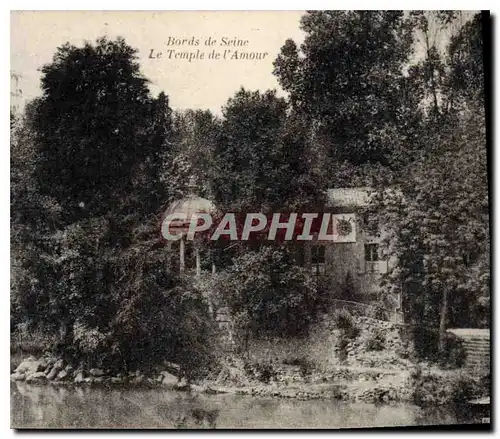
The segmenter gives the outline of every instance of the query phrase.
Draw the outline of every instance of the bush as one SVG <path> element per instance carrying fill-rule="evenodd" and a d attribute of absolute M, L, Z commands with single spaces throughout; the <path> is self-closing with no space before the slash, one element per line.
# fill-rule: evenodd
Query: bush
<path fill-rule="evenodd" d="M 355 321 L 352 315 L 345 309 L 335 311 L 333 315 L 333 320 L 336 326 L 342 333 L 347 339 L 355 339 L 359 334 L 360 330 Z"/>
<path fill-rule="evenodd" d="M 52 284 L 52 303 L 44 317 L 49 323 L 58 322 L 64 333 L 54 352 L 73 364 L 82 364 L 88 367 L 100 367 L 126 371 L 140 370 L 145 371 L 159 367 L 166 361 L 178 363 L 187 379 L 192 379 L 203 376 L 213 367 L 217 366 L 218 350 L 218 337 L 217 328 L 208 311 L 208 307 L 202 295 L 191 282 L 180 278 L 169 269 L 167 251 L 163 248 L 152 249 L 150 243 L 146 241 L 113 251 L 101 252 L 90 245 L 92 229 L 99 230 L 99 240 L 107 237 L 101 224 L 94 221 L 88 226 L 73 225 L 69 229 L 62 246 L 63 256 L 58 268 L 59 282 Z M 53 332 L 60 332 L 56 326 Z"/>
<path fill-rule="evenodd" d="M 28 324 L 22 323 L 17 325 L 15 330 L 11 334 L 10 347 L 11 353 L 19 353 L 23 355 L 40 355 L 47 351 L 50 351 L 57 342 L 58 338 L 58 334 L 53 331 L 48 330 L 44 330 L 40 327 L 36 328 L 30 328 Z"/>
<path fill-rule="evenodd" d="M 348 271 L 345 277 L 342 282 L 339 286 L 339 292 L 340 296 L 339 296 L 341 300 L 352 301 L 357 301 L 359 297 L 356 291 L 353 278 L 351 272 L 352 271 Z"/>
<path fill-rule="evenodd" d="M 457 368 L 464 365 L 466 358 L 466 352 L 463 346 L 461 339 L 449 332 L 445 333 L 444 348 L 443 354 L 438 351 L 439 332 L 433 328 L 416 327 L 414 330 L 415 348 L 417 353 L 420 358 L 424 358 L 430 361 L 437 362 L 443 367 L 450 368 Z"/>
<path fill-rule="evenodd" d="M 245 363 L 244 368 L 245 372 L 251 377 L 260 381 L 264 383 L 269 384 L 271 380 L 276 379 L 277 375 L 275 368 L 271 362 L 267 361 L 263 362 L 249 362 Z"/>
<path fill-rule="evenodd" d="M 459 374 L 455 373 L 448 375 L 438 374 L 423 374 L 421 370 L 413 372 L 411 379 L 411 383 L 413 402 L 419 406 L 447 405 L 452 404 L 462 405 L 469 400 L 484 395 L 486 391 L 485 385 L 475 378 L 466 374 Z"/>
<path fill-rule="evenodd" d="M 347 348 L 350 341 L 349 339 L 342 335 L 339 337 L 337 346 L 339 351 L 339 358 L 341 362 L 345 362 L 347 359 L 348 354 L 347 353 Z"/>
<path fill-rule="evenodd" d="M 314 364 L 306 358 L 304 357 L 296 357 L 289 359 L 284 359 L 282 364 L 294 366 L 298 366 L 300 367 L 300 371 L 303 377 L 305 377 L 311 374 L 313 369 L 314 369 Z"/>
<path fill-rule="evenodd" d="M 385 335 L 380 330 L 376 330 L 373 334 L 370 335 L 366 342 L 366 350 L 371 351 L 380 351 L 384 349 L 385 339 Z"/>
<path fill-rule="evenodd" d="M 446 333 L 444 344 L 444 356 L 440 356 L 440 363 L 443 367 L 456 368 L 462 367 L 464 365 L 467 355 L 461 339 L 455 335 L 451 333 Z"/>
<path fill-rule="evenodd" d="M 373 318 L 374 319 L 387 321 L 389 318 L 388 313 L 386 309 L 383 305 L 379 304 L 373 304 L 375 305 L 371 305 L 368 309 L 367 317 Z"/>
<path fill-rule="evenodd" d="M 189 278 L 181 279 L 159 267 L 163 257 L 161 248 L 145 257 L 140 255 L 141 260 L 139 264 L 135 255 L 123 261 L 122 270 L 129 273 L 123 280 L 123 287 L 114 293 L 119 301 L 116 314 L 111 322 L 109 330 L 110 350 L 110 362 L 114 365 L 130 370 L 143 369 L 162 364 L 165 360 L 179 364 L 187 379 L 196 379 L 204 376 L 217 367 L 220 352 L 218 328 L 209 311 L 208 305 L 202 295 Z M 140 266 L 140 270 L 133 270 L 136 265 Z"/>
<path fill-rule="evenodd" d="M 259 252 L 248 252 L 235 259 L 232 266 L 223 275 L 219 276 L 213 287 L 221 299 L 221 305 L 228 306 L 233 316 L 247 315 L 247 330 L 255 335 L 300 336 L 307 334 L 310 325 L 315 319 L 320 308 L 320 302 L 315 281 L 310 272 L 302 267 L 294 265 L 293 258 L 289 251 L 283 248 L 263 247 Z"/>
<path fill-rule="evenodd" d="M 344 309 L 340 309 L 335 311 L 333 315 L 333 320 L 335 325 L 340 331 L 339 337 L 337 342 L 337 346 L 339 351 L 339 357 L 340 361 L 344 362 L 347 358 L 347 348 L 350 342 L 356 338 L 360 334 L 360 329 L 357 325 L 352 315 L 348 311 Z"/>
<path fill-rule="evenodd" d="M 419 358 L 424 359 L 431 361 L 434 361 L 438 359 L 438 331 L 433 328 L 431 328 L 420 326 L 415 326 L 413 329 L 413 335 L 415 350 Z"/>

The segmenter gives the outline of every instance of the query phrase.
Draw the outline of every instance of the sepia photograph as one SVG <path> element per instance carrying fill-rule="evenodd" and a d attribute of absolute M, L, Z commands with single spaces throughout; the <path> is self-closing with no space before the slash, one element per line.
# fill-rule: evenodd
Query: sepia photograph
<path fill-rule="evenodd" d="M 491 180 L 491 17 L 488 11 L 442 10 L 181 11 L 17 11 L 10 11 L 10 429 L 331 430 L 438 428 L 491 430 L 490 310 L 491 260 L 489 184 Z"/>

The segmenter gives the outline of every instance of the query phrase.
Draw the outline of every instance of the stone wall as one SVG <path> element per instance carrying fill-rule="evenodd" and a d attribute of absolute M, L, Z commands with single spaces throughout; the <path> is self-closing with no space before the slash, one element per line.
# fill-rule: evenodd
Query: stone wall
<path fill-rule="evenodd" d="M 305 359 L 311 363 L 320 370 L 327 371 L 341 366 L 380 368 L 407 369 L 411 364 L 410 358 L 413 354 L 413 348 L 406 333 L 406 327 L 400 324 L 382 321 L 365 317 L 354 317 L 355 321 L 360 330 L 358 336 L 347 344 L 346 350 L 347 356 L 341 354 L 339 344 L 341 335 L 334 322 L 333 316 L 327 315 L 311 331 L 307 337 L 299 338 L 267 338 L 253 339 L 249 341 L 248 357 L 251 361 L 280 363 L 292 361 L 296 359 Z M 374 350 L 370 349 L 369 341 L 376 331 L 383 340 L 381 350 Z"/>

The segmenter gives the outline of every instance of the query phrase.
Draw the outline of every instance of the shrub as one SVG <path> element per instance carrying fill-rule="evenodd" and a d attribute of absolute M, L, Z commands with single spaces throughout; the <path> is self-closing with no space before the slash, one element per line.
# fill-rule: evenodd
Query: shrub
<path fill-rule="evenodd" d="M 179 364 L 184 375 L 189 379 L 196 379 L 204 376 L 217 366 L 219 356 L 218 329 L 209 312 L 208 306 L 202 295 L 188 279 L 179 279 L 167 272 L 159 270 L 156 264 L 155 256 L 151 255 L 151 261 L 142 261 L 141 271 L 135 274 L 132 269 L 125 288 L 117 293 L 121 303 L 110 326 L 109 335 L 111 346 L 110 363 L 129 370 L 142 369 L 162 364 L 166 360 Z"/>
<path fill-rule="evenodd" d="M 376 330 L 375 332 L 370 335 L 366 342 L 365 346 L 368 351 L 380 351 L 384 349 L 385 339 L 385 335 L 380 330 Z"/>
<path fill-rule="evenodd" d="M 416 405 L 423 406 L 442 405 L 453 404 L 462 405 L 467 401 L 476 397 L 482 396 L 486 391 L 485 385 L 475 378 L 469 375 L 461 373 L 455 373 L 447 375 L 439 374 L 423 374 L 420 369 L 411 375 L 411 384 L 413 401 Z"/>
<path fill-rule="evenodd" d="M 300 367 L 300 371 L 303 377 L 305 377 L 311 374 L 311 373 L 314 368 L 314 364 L 306 358 L 304 357 L 294 357 L 290 359 L 284 359 L 282 364 L 294 366 L 298 366 Z"/>
<path fill-rule="evenodd" d="M 426 360 L 435 361 L 438 357 L 438 332 L 434 328 L 430 328 L 421 326 L 415 326 L 413 329 L 413 335 L 415 350 L 418 357 Z"/>
<path fill-rule="evenodd" d="M 340 299 L 348 301 L 357 301 L 358 297 L 351 272 L 352 271 L 348 271 L 345 277 L 342 282 L 339 286 Z"/>
<path fill-rule="evenodd" d="M 336 310 L 333 316 L 333 320 L 336 326 L 347 339 L 355 339 L 359 334 L 360 330 L 355 321 L 353 317 L 348 311 L 344 309 Z"/>
<path fill-rule="evenodd" d="M 186 378 L 191 379 L 203 376 L 218 362 L 218 338 L 217 329 L 208 311 L 208 307 L 200 291 L 188 280 L 180 278 L 169 269 L 167 251 L 162 248 L 151 249 L 151 244 L 146 241 L 132 245 L 127 248 L 101 254 L 94 248 L 86 248 L 91 238 L 85 236 L 85 228 L 80 229 L 75 226 L 73 232 L 67 234 L 67 246 L 72 248 L 61 262 L 60 273 L 61 281 L 54 293 L 54 304 L 47 319 L 55 320 L 56 316 L 66 329 L 64 338 L 56 347 L 56 354 L 75 364 L 83 363 L 90 367 L 103 367 L 115 370 L 147 370 L 161 366 L 165 360 L 179 364 Z"/>
<path fill-rule="evenodd" d="M 249 362 L 245 363 L 244 368 L 245 372 L 251 377 L 256 379 L 264 383 L 269 384 L 271 380 L 276 379 L 277 373 L 272 363 L 268 361 L 263 362 Z"/>
<path fill-rule="evenodd" d="M 416 352 L 420 358 L 424 358 L 430 361 L 438 362 L 442 367 L 451 368 L 457 368 L 464 365 L 466 357 L 466 352 L 463 346 L 461 339 L 448 331 L 445 335 L 443 352 L 439 352 L 438 347 L 439 335 L 437 330 L 433 328 L 415 327 L 414 332 L 415 348 Z"/>
<path fill-rule="evenodd" d="M 375 305 L 371 305 L 368 309 L 367 317 L 373 318 L 374 319 L 387 321 L 389 318 L 388 313 L 386 309 L 383 305 L 379 304 L 373 304 Z"/>
<path fill-rule="evenodd" d="M 341 334 L 340 338 L 338 340 L 338 344 L 337 344 L 339 352 L 339 360 L 344 363 L 347 359 L 348 354 L 347 353 L 347 347 L 349 343 L 350 342 L 348 338 L 347 338 Z"/>
<path fill-rule="evenodd" d="M 444 344 L 444 351 L 442 356 L 440 356 L 440 362 L 443 367 L 458 368 L 464 365 L 467 355 L 461 339 L 455 335 L 451 333 L 446 333 Z"/>
<path fill-rule="evenodd" d="M 283 248 L 264 247 L 259 251 L 245 253 L 234 260 L 232 265 L 224 275 L 220 276 L 213 287 L 219 294 L 222 304 L 229 307 L 233 316 L 242 315 L 247 315 L 247 330 L 256 335 L 298 336 L 307 334 L 310 324 L 315 320 L 320 306 L 316 283 L 310 272 L 302 267 L 294 265 L 293 258 L 289 251 Z"/>

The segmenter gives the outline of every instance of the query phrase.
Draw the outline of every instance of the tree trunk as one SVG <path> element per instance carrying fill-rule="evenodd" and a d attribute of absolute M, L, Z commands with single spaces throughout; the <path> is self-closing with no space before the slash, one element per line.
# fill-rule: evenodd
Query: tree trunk
<path fill-rule="evenodd" d="M 180 261 L 180 272 L 183 273 L 185 269 L 185 248 L 184 239 L 185 238 L 181 237 L 180 242 L 180 249 L 179 247 L 180 253 L 179 257 Z"/>
<path fill-rule="evenodd" d="M 198 278 L 201 274 L 201 263 L 200 252 L 198 247 L 195 247 L 196 268 L 196 275 Z"/>
<path fill-rule="evenodd" d="M 448 293 L 445 287 L 442 294 L 442 300 L 440 314 L 439 337 L 439 343 L 438 345 L 439 353 L 442 354 L 444 353 L 445 345 L 445 341 L 447 321 L 448 305 Z"/>

